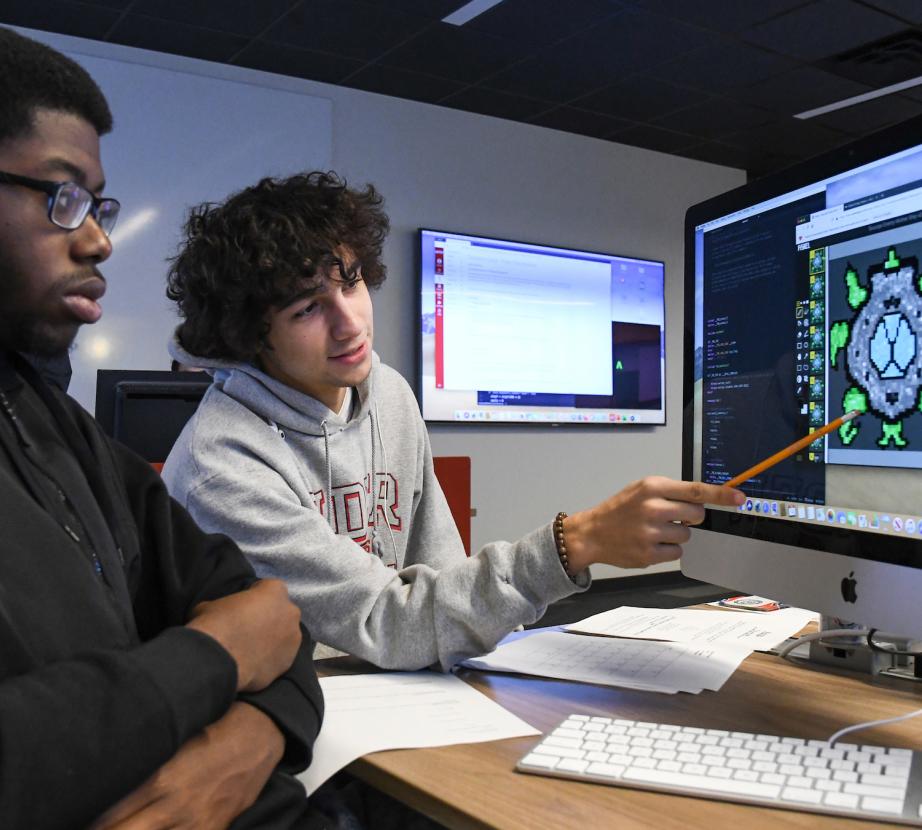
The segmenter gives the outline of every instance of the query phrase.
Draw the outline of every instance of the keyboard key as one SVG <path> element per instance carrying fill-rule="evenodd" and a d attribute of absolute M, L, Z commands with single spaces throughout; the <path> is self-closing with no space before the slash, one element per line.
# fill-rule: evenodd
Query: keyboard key
<path fill-rule="evenodd" d="M 846 783 L 843 787 L 843 792 L 849 793 L 862 796 L 867 796 L 885 799 L 894 799 L 902 801 L 904 794 L 904 789 L 891 787 L 857 783 Z"/>
<path fill-rule="evenodd" d="M 539 754 L 554 755 L 563 758 L 572 758 L 581 759 L 586 754 L 584 750 L 578 749 L 572 749 L 564 747 L 547 746 L 544 744 L 540 744 L 533 749 L 533 753 Z"/>
<path fill-rule="evenodd" d="M 522 765 L 549 769 L 553 769 L 560 760 L 558 757 L 544 754 L 539 754 L 531 753 L 523 758 L 520 762 Z"/>
<path fill-rule="evenodd" d="M 905 789 L 907 779 L 899 775 L 879 775 L 868 774 L 860 776 L 861 784 Z"/>
<path fill-rule="evenodd" d="M 750 781 L 756 781 L 760 780 L 759 774 L 755 771 L 743 769 L 738 769 L 733 772 L 732 777 L 737 780 Z"/>
<path fill-rule="evenodd" d="M 583 733 L 581 730 L 571 729 L 563 727 L 559 727 L 551 734 L 555 737 L 570 738 L 580 740 L 583 738 Z"/>
<path fill-rule="evenodd" d="M 827 792 L 824 796 L 823 803 L 833 807 L 839 807 L 847 809 L 853 809 L 858 806 L 858 797 L 854 795 L 845 794 L 837 792 Z"/>
<path fill-rule="evenodd" d="M 775 773 L 763 773 L 760 777 L 761 783 L 776 785 L 782 785 L 787 781 L 786 776 Z"/>
<path fill-rule="evenodd" d="M 551 734 L 543 743 L 544 746 L 549 746 L 564 747 L 578 749 L 582 747 L 582 743 L 580 739 L 575 738 L 561 737 L 555 734 Z"/>
<path fill-rule="evenodd" d="M 556 770 L 580 773 L 586 770 L 590 763 L 586 760 L 562 759 L 556 767 Z"/>
<path fill-rule="evenodd" d="M 808 804 L 818 804 L 822 802 L 824 794 L 820 791 L 809 789 L 793 787 L 785 787 L 780 794 L 780 799 Z"/>
<path fill-rule="evenodd" d="M 777 798 L 780 788 L 760 782 L 752 782 L 740 781 L 730 778 L 717 780 L 698 774 L 692 774 L 687 772 L 677 773 L 671 773 L 658 770 L 640 770 L 628 769 L 624 775 L 625 780 L 636 781 L 642 781 L 670 786 L 695 788 L 706 791 L 725 792 L 770 798 Z"/>
<path fill-rule="evenodd" d="M 587 772 L 592 775 L 596 775 L 613 778 L 619 778 L 625 769 L 624 766 L 599 763 L 593 763 L 588 767 Z"/>
<path fill-rule="evenodd" d="M 903 810 L 903 799 L 888 799 L 872 797 L 864 797 L 861 804 L 863 809 L 885 813 L 896 814 L 902 814 Z"/>

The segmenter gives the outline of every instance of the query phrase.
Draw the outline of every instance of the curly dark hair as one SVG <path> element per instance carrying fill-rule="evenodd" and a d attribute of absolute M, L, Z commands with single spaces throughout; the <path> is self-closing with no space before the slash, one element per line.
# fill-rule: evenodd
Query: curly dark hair
<path fill-rule="evenodd" d="M 347 246 L 359 261 L 364 282 L 372 288 L 382 285 L 387 270 L 380 257 L 390 223 L 382 208 L 383 198 L 371 184 L 363 190 L 350 189 L 344 180 L 332 172 L 313 171 L 283 179 L 268 178 L 229 197 L 223 204 L 205 203 L 192 209 L 184 228 L 185 238 L 169 269 L 167 296 L 177 303 L 180 316 L 179 339 L 185 349 L 196 356 L 254 363 L 269 331 L 264 319 L 269 311 L 284 307 L 293 295 L 311 287 L 336 261 L 336 251 Z"/>
<path fill-rule="evenodd" d="M 87 72 L 74 61 L 46 45 L 25 37 L 5 27 L 0 27 L 0 142 L 25 136 L 33 129 L 36 110 L 41 109 L 57 110 L 78 115 L 90 123 L 100 136 L 112 130 L 112 115 L 103 93 Z"/>

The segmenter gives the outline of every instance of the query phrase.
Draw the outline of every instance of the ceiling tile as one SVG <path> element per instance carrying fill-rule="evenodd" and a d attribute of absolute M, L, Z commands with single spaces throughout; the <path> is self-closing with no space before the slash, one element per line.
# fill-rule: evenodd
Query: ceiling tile
<path fill-rule="evenodd" d="M 336 54 L 358 60 L 372 60 L 434 24 L 430 20 L 391 9 L 386 6 L 370 5 L 352 0 L 312 0 L 308 3 L 301 3 L 269 30 L 263 39 L 303 49 Z"/>
<path fill-rule="evenodd" d="M 664 15 L 718 31 L 733 32 L 756 24 L 803 4 L 804 0 L 628 0 L 644 10 Z"/>
<path fill-rule="evenodd" d="M 104 40 L 106 34 L 119 18 L 119 12 L 112 9 L 54 0 L 38 3 L 33 0 L 4 0 L 0 10 L 0 22 L 8 25 L 19 26 L 44 31 L 99 40 Z"/>
<path fill-rule="evenodd" d="M 675 57 L 719 42 L 721 36 L 681 22 L 635 10 L 628 10 L 562 42 L 560 47 L 571 61 L 582 63 L 588 60 L 605 68 L 599 79 L 598 85 L 658 65 L 665 56 Z"/>
<path fill-rule="evenodd" d="M 718 139 L 726 135 L 762 125 L 770 121 L 775 117 L 773 113 L 723 98 L 713 98 L 706 101 L 653 120 L 656 126 L 697 136 L 709 140 Z"/>
<path fill-rule="evenodd" d="M 699 141 L 696 137 L 687 134 L 671 131 L 648 125 L 638 125 L 611 135 L 611 140 L 619 143 L 642 147 L 648 149 L 671 153 L 675 153 Z"/>
<path fill-rule="evenodd" d="M 372 92 L 429 103 L 437 103 L 442 99 L 463 89 L 465 85 L 459 82 L 379 65 L 369 65 L 349 76 L 344 81 L 348 86 Z"/>
<path fill-rule="evenodd" d="M 598 113 L 567 106 L 556 108 L 531 119 L 530 123 L 541 126 L 599 138 L 606 138 L 619 131 L 632 126 L 632 122 Z"/>
<path fill-rule="evenodd" d="M 431 20 L 441 20 L 465 4 L 466 0 L 361 0 L 362 5 L 378 8 L 386 8 L 396 10 L 415 15 Z"/>
<path fill-rule="evenodd" d="M 746 149 L 715 141 L 709 141 L 691 146 L 686 146 L 679 154 L 685 157 L 717 164 L 745 169 L 751 166 L 755 155 Z M 773 156 L 773 165 L 789 163 L 793 158 L 785 156 Z"/>
<path fill-rule="evenodd" d="M 234 64 L 259 70 L 324 82 L 336 83 L 360 69 L 363 64 L 337 55 L 333 55 L 296 49 L 279 44 L 273 44 L 262 41 L 253 41 L 233 59 Z"/>
<path fill-rule="evenodd" d="M 582 108 L 633 120 L 645 121 L 662 116 L 672 111 L 705 101 L 710 97 L 706 93 L 684 89 L 644 75 L 638 75 L 612 85 L 600 91 L 581 98 L 577 103 Z"/>
<path fill-rule="evenodd" d="M 617 7 L 606 0 L 567 0 L 566 4 L 557 0 L 504 0 L 501 3 L 470 21 L 466 26 L 496 36 L 537 46 L 549 46 L 591 25 L 597 25 L 616 12 Z"/>
<path fill-rule="evenodd" d="M 904 90 L 898 94 L 898 97 L 906 98 L 915 101 L 922 101 L 922 84 L 914 87 Z"/>
<path fill-rule="evenodd" d="M 922 4 L 917 0 L 864 0 L 867 4 L 896 17 L 903 21 L 917 25 L 922 24 Z"/>
<path fill-rule="evenodd" d="M 849 0 L 817 0 L 809 4 L 752 27 L 740 33 L 745 40 L 778 52 L 795 56 L 808 61 L 814 61 L 852 48 L 860 44 L 886 36 L 905 28 L 905 24 L 888 15 Z"/>
<path fill-rule="evenodd" d="M 728 136 L 726 143 L 750 149 L 754 152 L 764 153 L 771 152 L 788 155 L 794 158 L 806 158 L 836 147 L 849 140 L 849 136 L 843 133 L 809 121 L 803 121 L 792 118 L 780 118 L 776 121 Z"/>
<path fill-rule="evenodd" d="M 224 0 L 220 2 L 200 2 L 192 3 L 187 0 L 136 0 L 130 12 L 198 27 L 247 36 L 257 36 L 292 8 L 297 0 L 261 0 L 257 3 L 246 0 Z"/>
<path fill-rule="evenodd" d="M 728 91 L 728 96 L 752 105 L 791 115 L 822 106 L 870 91 L 870 87 L 809 66 L 802 66 L 739 90 Z"/>
<path fill-rule="evenodd" d="M 420 35 L 385 55 L 380 62 L 396 68 L 436 75 L 470 83 L 474 83 L 507 67 L 525 55 L 524 47 L 512 41 L 494 37 L 474 30 L 437 22 Z"/>
<path fill-rule="evenodd" d="M 688 86 L 710 91 L 739 88 L 781 73 L 796 66 L 797 62 L 791 58 L 771 53 L 757 47 L 727 39 L 719 43 L 700 49 L 674 60 L 669 60 L 651 69 L 649 74 L 660 79 L 682 86 Z"/>
<path fill-rule="evenodd" d="M 813 122 L 857 136 L 906 120 L 922 112 L 922 103 L 892 95 L 865 102 L 810 119 Z"/>
<path fill-rule="evenodd" d="M 111 32 L 108 40 L 123 45 L 218 62 L 226 61 L 244 46 L 247 40 L 241 36 L 207 30 L 134 14 L 125 15 Z"/>
<path fill-rule="evenodd" d="M 442 105 L 486 115 L 518 121 L 527 120 L 547 110 L 548 104 L 542 101 L 511 95 L 477 87 L 469 87 L 456 94 L 442 100 Z"/>
<path fill-rule="evenodd" d="M 604 56 L 584 55 L 577 61 L 567 54 L 561 52 L 556 54 L 548 54 L 529 58 L 485 80 L 482 85 L 515 94 L 521 94 L 550 101 L 562 103 L 578 98 L 619 77 L 621 72 L 609 73 Z"/>
<path fill-rule="evenodd" d="M 132 5 L 136 0 L 75 0 L 75 5 L 80 5 L 98 7 L 114 10 L 123 10 Z M 3 4 L 4 8 L 9 4 L 5 1 Z M 47 5 L 47 3 L 42 3 L 42 5 Z"/>

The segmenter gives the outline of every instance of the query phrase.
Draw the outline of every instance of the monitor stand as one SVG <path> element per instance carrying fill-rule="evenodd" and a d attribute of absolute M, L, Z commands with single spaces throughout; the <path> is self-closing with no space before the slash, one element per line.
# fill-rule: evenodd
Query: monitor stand
<path fill-rule="evenodd" d="M 915 658 L 895 655 L 872 649 L 868 644 L 865 634 L 857 633 L 854 638 L 836 637 L 823 642 L 819 639 L 809 642 L 809 661 L 823 667 L 836 667 L 869 674 L 873 676 L 881 673 L 916 679 L 915 674 Z M 912 641 L 881 632 L 874 632 L 874 642 L 883 648 L 899 652 L 912 651 Z M 857 632 L 864 632 L 868 629 L 863 625 L 826 615 L 820 615 L 820 631 L 828 631 L 854 628 Z M 918 669 L 922 672 L 922 659 Z"/>

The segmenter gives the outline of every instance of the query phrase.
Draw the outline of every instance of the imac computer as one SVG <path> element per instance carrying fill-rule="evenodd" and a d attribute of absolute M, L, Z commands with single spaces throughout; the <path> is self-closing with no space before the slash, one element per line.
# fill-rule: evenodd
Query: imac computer
<path fill-rule="evenodd" d="M 922 119 L 915 119 L 692 207 L 686 216 L 683 478 L 720 484 L 846 412 L 858 410 L 860 416 L 740 486 L 749 498 L 739 510 L 711 509 L 685 549 L 682 567 L 687 575 L 743 592 L 765 596 L 910 639 L 922 639 Z"/>

